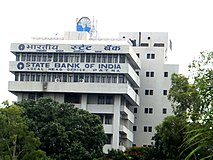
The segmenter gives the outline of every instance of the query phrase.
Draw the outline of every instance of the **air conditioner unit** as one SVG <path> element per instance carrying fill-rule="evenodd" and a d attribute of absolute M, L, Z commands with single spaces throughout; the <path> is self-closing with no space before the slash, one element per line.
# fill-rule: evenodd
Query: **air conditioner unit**
<path fill-rule="evenodd" d="M 43 82 L 43 89 L 46 90 L 47 88 L 48 83 L 47 82 Z"/>

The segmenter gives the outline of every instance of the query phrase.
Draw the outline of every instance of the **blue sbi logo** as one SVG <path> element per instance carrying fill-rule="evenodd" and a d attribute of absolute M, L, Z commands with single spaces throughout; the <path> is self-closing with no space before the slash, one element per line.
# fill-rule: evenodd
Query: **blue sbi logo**
<path fill-rule="evenodd" d="M 23 44 L 21 44 L 18 46 L 19 50 L 24 50 L 25 49 L 25 45 Z"/>
<path fill-rule="evenodd" d="M 24 67 L 24 63 L 20 62 L 17 64 L 17 68 L 20 70 L 22 70 Z"/>

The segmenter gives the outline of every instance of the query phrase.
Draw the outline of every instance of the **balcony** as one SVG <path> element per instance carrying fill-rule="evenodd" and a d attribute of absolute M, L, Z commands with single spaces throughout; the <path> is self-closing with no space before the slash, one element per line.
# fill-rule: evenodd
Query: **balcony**
<path fill-rule="evenodd" d="M 125 117 L 126 115 L 126 117 L 130 122 L 134 123 L 134 115 L 126 106 L 122 105 L 121 108 L 121 115 L 122 113 Z"/>
<path fill-rule="evenodd" d="M 112 134 L 113 132 L 113 125 L 109 124 L 103 124 L 104 132 L 108 134 Z"/>
<path fill-rule="evenodd" d="M 126 138 L 132 142 L 133 142 L 133 134 L 128 128 L 123 125 L 120 125 L 120 126 L 119 130 L 122 136 L 122 138 Z"/>
<path fill-rule="evenodd" d="M 113 109 L 113 105 L 111 105 L 103 104 L 105 105 L 101 104 L 87 104 L 87 110 L 92 113 L 96 113 L 109 114 L 113 114 L 114 113 Z"/>
<path fill-rule="evenodd" d="M 69 92 L 76 93 L 84 93 L 105 94 L 121 94 L 125 96 L 131 103 L 133 105 L 139 105 L 139 97 L 135 92 L 132 87 L 125 83 L 118 83 L 120 84 L 114 83 L 90 83 L 78 82 L 74 83 L 64 82 L 45 82 L 17 81 L 9 81 L 8 88 L 9 91 L 14 93 L 17 92 L 44 92 L 65 93 L 71 93 Z"/>

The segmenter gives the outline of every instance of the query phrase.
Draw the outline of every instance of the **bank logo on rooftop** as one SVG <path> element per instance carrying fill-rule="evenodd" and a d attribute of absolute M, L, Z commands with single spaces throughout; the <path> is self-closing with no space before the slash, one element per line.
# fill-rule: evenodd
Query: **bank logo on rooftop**
<path fill-rule="evenodd" d="M 91 27 L 91 20 L 87 17 L 83 17 L 78 20 L 77 21 L 77 29 L 76 27 L 77 31 L 85 31 L 89 33 L 90 33 Z"/>

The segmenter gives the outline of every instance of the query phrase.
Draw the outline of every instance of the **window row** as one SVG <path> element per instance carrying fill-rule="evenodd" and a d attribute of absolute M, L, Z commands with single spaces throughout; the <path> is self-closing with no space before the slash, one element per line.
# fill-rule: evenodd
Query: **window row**
<path fill-rule="evenodd" d="M 153 47 L 164 47 L 164 43 L 155 43 L 154 42 Z M 141 45 L 139 46 L 144 47 L 149 47 L 149 43 L 141 43 Z"/>
<path fill-rule="evenodd" d="M 146 132 L 152 132 L 152 126 L 144 126 L 143 131 Z M 137 131 L 137 126 L 133 126 L 133 131 Z"/>
<path fill-rule="evenodd" d="M 152 114 L 153 112 L 153 108 L 144 108 L 144 113 L 147 114 Z M 163 108 L 162 111 L 163 114 L 167 114 L 167 108 Z M 136 108 L 134 108 L 134 113 L 137 113 L 138 111 L 138 109 Z"/>
<path fill-rule="evenodd" d="M 15 75 L 15 81 L 35 81 L 40 82 L 38 81 L 49 82 L 76 82 L 95 83 L 127 83 L 127 80 L 124 74 L 87 74 L 71 73 L 73 74 L 67 73 L 36 73 L 20 72 L 22 73 L 16 72 Z"/>
<path fill-rule="evenodd" d="M 145 71 L 145 76 L 148 77 L 154 77 L 155 75 L 156 74 L 152 71 L 147 71 L 146 73 Z M 163 74 L 164 77 L 168 77 L 168 72 L 164 72 L 164 76 Z"/>
<path fill-rule="evenodd" d="M 154 95 L 154 90 L 150 90 L 146 89 L 145 91 L 145 95 Z M 168 90 L 163 90 L 163 93 L 161 94 L 166 95 L 168 94 Z"/>
<path fill-rule="evenodd" d="M 111 114 L 98 114 L 96 115 L 100 116 L 102 124 L 112 124 L 113 122 L 113 115 Z"/>
<path fill-rule="evenodd" d="M 110 95 L 106 96 L 104 95 L 100 95 L 102 96 L 98 96 L 98 104 L 114 104 L 114 97 Z"/>
<path fill-rule="evenodd" d="M 94 54 L 86 53 L 88 54 L 80 53 L 82 54 L 66 53 L 26 53 L 18 53 L 20 52 L 16 53 L 16 61 L 28 61 L 47 62 L 76 62 L 99 63 L 124 63 L 128 60 L 125 59 L 127 58 L 126 55 L 122 54 Z"/>

